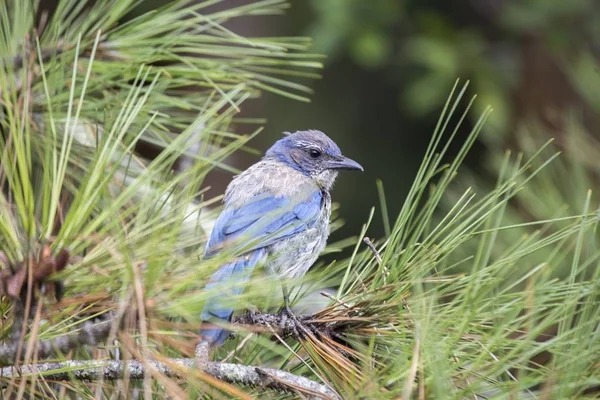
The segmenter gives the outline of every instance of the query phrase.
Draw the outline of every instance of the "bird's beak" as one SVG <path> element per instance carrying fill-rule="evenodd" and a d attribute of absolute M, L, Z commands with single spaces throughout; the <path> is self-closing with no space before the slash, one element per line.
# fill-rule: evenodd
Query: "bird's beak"
<path fill-rule="evenodd" d="M 334 169 L 355 170 L 364 171 L 363 167 L 360 164 L 353 160 L 344 156 L 340 156 L 328 162 L 328 169 Z"/>

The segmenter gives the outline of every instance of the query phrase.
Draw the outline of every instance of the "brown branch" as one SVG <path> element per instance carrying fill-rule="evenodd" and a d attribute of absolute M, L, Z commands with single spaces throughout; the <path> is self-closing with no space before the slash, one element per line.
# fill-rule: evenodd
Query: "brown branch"
<path fill-rule="evenodd" d="M 382 269 L 383 278 L 384 284 L 385 286 L 387 283 L 387 278 L 389 275 L 389 269 L 384 265 L 383 264 L 383 260 L 380 254 L 375 245 L 371 240 L 369 237 L 365 237 L 364 236 L 363 241 L 368 247 L 373 254 L 378 264 Z"/>
<path fill-rule="evenodd" d="M 382 263 L 382 258 L 375 246 L 369 237 L 365 237 L 364 236 L 363 241 L 369 248 L 374 255 L 379 265 L 383 264 Z"/>
<path fill-rule="evenodd" d="M 0 370 L 0 378 L 26 377 L 30 375 L 43 375 L 44 379 L 59 381 L 69 381 L 73 379 L 84 381 L 109 380 L 123 379 L 126 372 L 129 379 L 141 380 L 145 375 L 144 363 L 135 360 L 125 361 L 118 360 L 96 361 L 81 361 L 73 360 L 69 361 L 25 365 L 18 367 L 5 367 Z M 246 386 L 253 386 L 264 387 L 287 393 L 300 393 L 310 399 L 329 399 L 340 400 L 340 396 L 328 387 L 307 378 L 276 369 L 241 365 L 228 363 L 210 362 L 204 368 L 204 372 L 209 375 L 221 380 Z M 152 360 L 147 363 L 150 368 L 170 378 L 185 378 L 181 370 L 196 368 L 196 359 L 171 359 L 164 363 Z"/>
<path fill-rule="evenodd" d="M 243 314 L 233 317 L 233 324 L 248 328 L 248 330 L 271 333 L 275 332 L 283 337 L 289 337 L 302 338 L 304 334 L 309 333 L 313 335 L 330 337 L 342 333 L 346 330 L 348 321 L 340 320 L 325 320 L 321 319 L 316 315 L 296 315 L 297 320 L 302 324 L 302 329 L 299 330 L 296 322 L 292 319 L 280 314 L 273 314 L 257 312 L 248 312 Z"/>
<path fill-rule="evenodd" d="M 258 312 L 248 312 L 233 317 L 232 322 L 233 324 L 248 328 L 249 330 L 258 331 L 270 332 L 273 330 L 284 337 L 295 336 L 296 327 L 294 321 L 281 315 Z M 310 325 L 306 322 L 313 316 L 300 315 L 296 318 L 308 327 Z M 311 329 L 316 327 L 310 326 Z"/>
<path fill-rule="evenodd" d="M 103 318 L 103 321 L 87 321 L 82 323 L 76 332 L 56 337 L 56 338 L 38 341 L 36 345 L 38 358 L 46 358 L 52 355 L 66 353 L 72 349 L 87 345 L 92 346 L 96 346 L 104 341 L 108 336 L 114 321 L 112 314 Z M 13 339 L 8 343 L 0 344 L 0 365 L 8 365 L 14 363 L 17 354 L 19 341 Z"/>
<path fill-rule="evenodd" d="M 85 321 L 75 332 L 45 340 L 40 340 L 36 345 L 38 352 L 38 358 L 42 359 L 59 354 L 63 354 L 73 349 L 84 346 L 97 346 L 106 340 L 115 321 L 115 315 L 111 312 L 100 321 Z M 243 314 L 233 318 L 233 323 L 249 329 L 249 330 L 270 332 L 274 331 L 284 337 L 296 337 L 298 332 L 295 322 L 278 314 L 272 314 L 255 312 Z M 343 320 L 335 321 L 325 321 L 312 315 L 298 316 L 298 319 L 311 334 L 319 336 L 335 336 L 345 330 L 348 321 Z M 19 337 L 0 342 L 0 365 L 9 365 L 14 362 L 17 352 Z"/>
<path fill-rule="evenodd" d="M 199 345 L 197 349 L 197 357 L 192 359 L 173 359 L 173 363 L 203 371 L 212 376 L 227 382 L 244 385 L 266 387 L 285 392 L 301 392 L 306 398 L 319 399 L 341 399 L 332 389 L 309 379 L 280 370 L 258 367 L 208 361 L 208 350 Z M 133 379 L 144 379 L 144 363 L 136 361 L 68 361 L 33 364 L 21 366 L 8 366 L 0 369 L 0 378 L 42 373 L 47 379 L 60 380 L 76 379 L 83 380 L 121 379 L 125 372 Z M 65 353 L 72 349 L 83 346 L 96 346 L 107 339 L 111 329 L 119 318 L 112 313 L 99 322 L 85 321 L 77 332 L 46 340 L 40 340 L 36 345 L 40 360 L 54 354 Z M 303 325 L 302 335 L 308 333 L 312 337 L 329 337 L 336 338 L 347 330 L 349 326 L 359 327 L 370 322 L 360 317 L 355 309 L 340 308 L 336 306 L 326 312 L 311 315 L 297 316 L 298 321 Z M 277 314 L 258 313 L 254 312 L 241 315 L 234 318 L 234 324 L 241 325 L 253 330 L 264 330 L 284 336 L 299 337 L 296 321 Z M 19 342 L 12 341 L 0 346 L 0 366 L 14 363 Z M 170 377 L 181 377 L 180 372 L 169 368 L 172 364 L 167 359 L 166 363 L 152 362 L 146 366 L 157 370 Z M 70 372 L 53 372 L 65 368 Z"/>

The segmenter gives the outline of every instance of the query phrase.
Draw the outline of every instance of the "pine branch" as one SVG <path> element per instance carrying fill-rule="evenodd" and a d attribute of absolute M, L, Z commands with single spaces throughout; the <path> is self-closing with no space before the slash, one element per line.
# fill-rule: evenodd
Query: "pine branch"
<path fill-rule="evenodd" d="M 246 326 L 250 329 L 257 330 L 263 329 L 269 332 L 274 332 L 284 337 L 294 337 L 299 339 L 301 335 L 307 331 L 311 334 L 322 336 L 335 336 L 344 330 L 349 321 L 320 321 L 315 315 L 308 315 L 298 316 L 298 320 L 302 323 L 304 329 L 298 330 L 295 321 L 278 314 L 273 314 L 256 312 L 243 314 L 235 317 L 232 322 L 236 325 Z M 114 314 L 111 313 L 107 316 L 103 317 L 101 321 L 87 321 L 82 323 L 76 332 L 37 342 L 38 358 L 43 359 L 58 354 L 64 354 L 70 350 L 84 346 L 97 346 L 107 338 L 114 323 Z M 14 362 L 16 355 L 19 340 L 18 336 L 0 345 L 0 365 L 8 365 Z"/>
<path fill-rule="evenodd" d="M 113 325 L 114 320 L 112 316 L 108 316 L 99 322 L 85 321 L 79 327 L 77 332 L 56 337 L 56 338 L 38 341 L 35 346 L 37 350 L 37 357 L 41 359 L 46 358 L 52 355 L 67 353 L 70 350 L 84 346 L 96 346 L 104 341 L 108 336 Z M 4 344 L 0 345 L 0 365 L 8 365 L 14 362 L 17 352 L 19 342 L 19 338 L 17 337 Z"/>
<path fill-rule="evenodd" d="M 304 377 L 298 376 L 282 370 L 227 363 L 211 362 L 204 367 L 204 372 L 209 375 L 221 380 L 246 386 L 255 386 L 264 387 L 286 393 L 300 393 L 310 399 L 341 399 L 339 395 L 328 387 Z M 67 361 L 25 365 L 18 367 L 5 367 L 0 370 L 0 377 L 9 379 L 18 376 L 22 378 L 34 374 L 43 374 L 44 378 L 49 380 L 64 381 L 75 379 L 83 381 L 110 380 L 122 379 L 126 371 L 130 379 L 142 380 L 146 373 L 144 363 L 135 360 L 127 361 L 116 360 L 98 361 L 73 361 Z M 190 368 L 196 368 L 196 359 L 181 358 L 179 359 L 171 359 L 164 363 L 156 361 L 148 361 L 148 366 L 170 378 L 183 378 L 185 374 L 177 367 Z"/>
<path fill-rule="evenodd" d="M 192 359 L 173 359 L 165 363 L 154 361 L 148 363 L 151 367 L 169 377 L 181 377 L 180 372 L 174 370 L 166 364 L 175 364 L 190 368 L 199 368 L 211 376 L 226 382 L 250 386 L 261 386 L 284 392 L 300 392 L 309 399 L 340 399 L 338 395 L 328 387 L 303 377 L 282 370 L 226 363 L 208 362 L 207 354 L 203 357 Z M 131 379 L 145 379 L 144 363 L 137 361 L 90 361 L 68 360 L 67 361 L 32 364 L 17 367 L 8 366 L 1 369 L 0 377 L 11 378 L 17 375 L 22 377 L 29 374 L 42 373 L 46 379 L 59 380 L 75 379 L 89 381 L 102 379 L 113 380 L 122 378 L 125 370 Z M 83 346 L 96 346 L 106 340 L 116 319 L 112 313 L 99 322 L 87 321 L 81 324 L 77 332 L 46 340 L 40 340 L 36 344 L 38 358 L 42 359 L 54 355 L 68 352 L 69 350 Z M 249 313 L 234 318 L 235 324 L 268 329 L 283 336 L 300 337 L 294 321 L 278 314 L 258 313 Z M 0 346 L 0 365 L 7 365 L 14 362 L 17 352 L 19 340 L 15 338 L 9 342 Z M 299 316 L 299 320 L 310 333 L 329 334 L 332 328 L 332 323 L 325 324 L 311 321 L 314 315 Z"/>

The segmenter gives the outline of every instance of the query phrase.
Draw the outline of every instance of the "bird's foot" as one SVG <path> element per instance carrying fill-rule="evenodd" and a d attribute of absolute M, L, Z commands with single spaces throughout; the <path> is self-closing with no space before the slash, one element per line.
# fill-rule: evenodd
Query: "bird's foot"
<path fill-rule="evenodd" d="M 247 314 L 252 324 L 257 325 L 258 323 L 258 311 L 255 307 L 251 307 L 247 309 Z"/>
<path fill-rule="evenodd" d="M 280 314 L 281 318 L 280 323 L 280 327 L 283 331 L 287 330 L 291 330 L 295 337 L 301 337 L 305 335 L 310 333 L 304 324 L 294 313 L 289 306 L 285 305 Z M 291 324 L 287 321 L 291 321 Z"/>

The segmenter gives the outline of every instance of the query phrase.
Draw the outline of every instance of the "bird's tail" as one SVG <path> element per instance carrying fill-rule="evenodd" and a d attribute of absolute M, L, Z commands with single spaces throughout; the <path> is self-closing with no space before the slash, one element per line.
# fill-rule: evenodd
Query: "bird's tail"
<path fill-rule="evenodd" d="M 243 285 L 249 278 L 254 268 L 263 257 L 264 253 L 264 249 L 257 249 L 235 261 L 225 264 L 213 274 L 210 281 L 205 288 L 210 294 L 206 301 L 201 317 L 202 321 L 211 323 L 212 327 L 202 328 L 200 332 L 201 340 L 209 343 L 212 347 L 221 345 L 229 335 L 229 331 L 218 325 L 230 322 L 233 314 L 232 299 L 240 295 L 243 289 Z"/>

